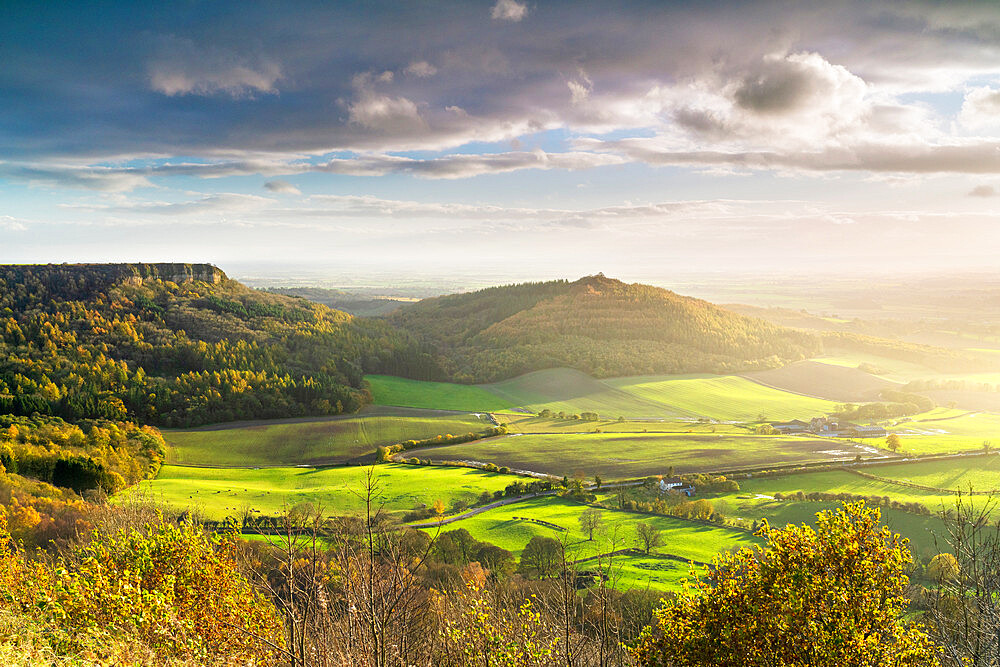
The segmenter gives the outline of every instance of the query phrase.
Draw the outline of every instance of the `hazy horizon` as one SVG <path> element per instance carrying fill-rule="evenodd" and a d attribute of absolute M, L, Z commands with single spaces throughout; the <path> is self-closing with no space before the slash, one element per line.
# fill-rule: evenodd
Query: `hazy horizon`
<path fill-rule="evenodd" d="M 0 43 L 0 262 L 186 261 L 253 267 L 298 266 L 303 273 L 491 276 L 507 282 L 604 273 L 627 280 L 660 283 L 677 276 L 923 275 L 994 271 L 1000 242 L 1000 6 L 983 3 L 578 3 L 495 0 L 471 3 L 339 3 L 299 7 L 294 13 L 266 3 L 199 3 L 139 9 L 112 3 L 61 5 L 8 2 Z"/>

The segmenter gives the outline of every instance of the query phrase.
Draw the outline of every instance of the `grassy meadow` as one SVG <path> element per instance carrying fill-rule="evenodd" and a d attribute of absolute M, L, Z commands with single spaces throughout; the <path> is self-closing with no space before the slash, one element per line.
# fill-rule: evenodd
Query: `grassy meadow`
<path fill-rule="evenodd" d="M 463 434 L 471 431 L 478 432 L 492 425 L 487 416 L 480 414 L 448 414 L 423 410 L 389 409 L 381 408 L 365 414 L 316 419 L 298 419 L 275 422 L 238 423 L 182 430 L 163 430 L 163 436 L 168 445 L 168 464 L 231 466 L 293 465 L 343 462 L 373 452 L 377 446 L 396 443 L 408 439 L 422 439 L 444 434 Z"/>
<path fill-rule="evenodd" d="M 597 431 L 604 433 L 623 433 L 698 434 L 702 435 L 721 434 L 746 435 L 750 432 L 750 428 L 742 425 L 723 423 L 701 422 L 694 420 L 681 421 L 665 419 L 643 420 L 608 420 L 588 421 L 553 418 L 543 418 L 532 415 L 509 413 L 496 413 L 494 418 L 507 427 L 510 433 L 535 434 L 552 434 L 593 433 Z"/>
<path fill-rule="evenodd" d="M 985 441 L 1000 448 L 1000 415 L 994 413 L 978 412 L 946 408 L 939 408 L 898 423 L 890 429 L 901 436 L 901 452 L 919 454 L 932 454 L 976 450 L 981 450 Z"/>
<path fill-rule="evenodd" d="M 761 414 L 771 420 L 807 419 L 829 413 L 837 408 L 838 403 L 769 387 L 739 376 L 695 375 L 672 375 L 627 377 L 598 380 L 574 369 L 559 368 L 533 372 L 502 382 L 483 385 L 465 385 L 409 380 L 384 376 L 367 376 L 376 404 L 459 410 L 501 412 L 505 411 L 537 413 L 546 409 L 556 413 L 596 412 L 605 420 L 628 419 L 685 419 L 706 418 L 724 421 L 756 421 Z"/>
<path fill-rule="evenodd" d="M 640 399 L 670 405 L 682 415 L 728 421 L 758 421 L 761 414 L 768 420 L 808 419 L 827 414 L 837 409 L 837 403 L 774 389 L 737 376 L 689 375 L 685 376 L 651 376 L 613 379 L 607 382 L 614 387 Z"/>
<path fill-rule="evenodd" d="M 364 488 L 366 468 L 359 466 L 320 468 L 286 467 L 254 469 L 201 468 L 166 465 L 156 478 L 132 487 L 126 494 L 138 494 L 179 510 L 194 509 L 210 520 L 241 514 L 246 508 L 268 515 L 279 514 L 295 505 L 306 502 L 322 505 L 331 514 L 350 514 L 363 512 L 366 506 L 358 495 Z M 430 505 L 439 498 L 450 508 L 457 501 L 472 502 L 484 491 L 502 490 L 514 477 L 465 468 L 411 466 L 403 464 L 384 464 L 373 468 L 383 496 L 385 511 L 398 512 L 411 510 L 420 505 Z"/>
<path fill-rule="evenodd" d="M 972 489 L 978 491 L 990 491 L 1000 489 L 1000 455 L 989 455 L 939 461 L 918 462 L 880 466 L 866 470 L 885 478 L 940 488 L 965 491 Z"/>
<path fill-rule="evenodd" d="M 502 411 L 515 406 L 511 403 L 480 386 L 440 382 L 427 382 L 385 375 L 368 375 L 364 377 L 369 384 L 375 405 L 396 406 L 442 410 L 451 410 L 471 412 L 493 412 Z"/>
<path fill-rule="evenodd" d="M 650 522 L 662 532 L 663 544 L 655 552 L 701 562 L 710 562 L 715 554 L 722 550 L 759 543 L 759 539 L 744 531 L 702 524 L 671 517 L 653 516 L 613 509 L 603 509 L 603 525 L 595 534 L 595 539 L 591 542 L 580 528 L 579 516 L 588 506 L 575 501 L 555 496 L 545 496 L 493 509 L 446 526 L 443 530 L 461 527 L 466 529 L 479 539 L 493 543 L 511 551 L 518 557 L 529 540 L 537 535 L 564 540 L 567 546 L 567 557 L 573 560 L 582 559 L 620 549 L 637 546 L 635 525 L 639 522 Z M 537 519 L 555 524 L 565 529 L 561 531 L 523 519 Z M 687 568 L 679 563 L 685 577 Z M 631 558 L 622 558 L 627 563 Z"/>
<path fill-rule="evenodd" d="M 852 458 L 862 451 L 848 441 L 790 436 L 765 436 L 717 434 L 593 433 L 569 433 L 565 434 L 529 434 L 496 438 L 456 445 L 422 448 L 413 455 L 434 460 L 472 460 L 560 476 L 582 471 L 588 477 L 599 474 L 607 480 L 665 474 L 671 466 L 679 473 L 757 467 Z"/>
<path fill-rule="evenodd" d="M 534 413 L 547 409 L 555 413 L 562 412 L 570 413 L 595 412 L 603 417 L 614 419 L 620 416 L 627 418 L 661 418 L 688 417 L 687 413 L 663 402 L 647 400 L 619 390 L 607 381 L 598 380 L 579 371 L 563 368 L 558 368 L 530 373 L 506 381 L 484 386 L 491 392 L 508 400 L 514 405 Z"/>

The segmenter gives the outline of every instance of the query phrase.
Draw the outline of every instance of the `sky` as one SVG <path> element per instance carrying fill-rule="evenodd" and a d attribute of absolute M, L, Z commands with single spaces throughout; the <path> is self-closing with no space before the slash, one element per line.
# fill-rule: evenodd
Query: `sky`
<path fill-rule="evenodd" d="M 633 277 L 708 273 L 991 271 L 1000 246 L 1000 2 L 552 2 L 547 0 L 304 2 L 39 3 L 5 0 L 0 30 L 0 262 L 178 261 L 345 272 L 483 273 L 542 278 L 597 273 Z"/>

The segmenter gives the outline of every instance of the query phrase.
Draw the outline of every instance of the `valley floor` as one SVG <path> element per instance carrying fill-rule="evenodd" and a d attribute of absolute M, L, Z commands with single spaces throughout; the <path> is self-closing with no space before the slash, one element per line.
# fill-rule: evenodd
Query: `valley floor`
<path fill-rule="evenodd" d="M 873 376 L 839 358 L 826 358 L 746 376 L 662 376 L 598 380 L 568 369 L 536 372 L 498 384 L 476 386 L 421 382 L 385 376 L 368 376 L 377 405 L 356 416 L 245 423 L 163 432 L 169 446 L 168 463 L 157 477 L 127 492 L 147 495 L 172 507 L 190 509 L 206 519 L 277 514 L 304 502 L 320 505 L 333 514 L 357 513 L 365 509 L 358 494 L 377 447 L 467 433 L 482 434 L 499 423 L 508 434 L 443 446 L 423 446 L 398 454 L 400 460 L 425 463 L 378 464 L 374 469 L 383 510 L 400 518 L 408 513 L 458 515 L 454 522 L 428 531 L 461 529 L 518 555 L 532 537 L 539 535 L 561 538 L 574 560 L 604 560 L 611 551 L 618 585 L 674 590 L 689 573 L 689 563 L 707 563 L 720 551 L 759 542 L 748 529 L 766 519 L 773 525 L 813 521 L 816 512 L 839 505 L 831 496 L 877 498 L 889 527 L 909 538 L 913 550 L 920 558 L 930 558 L 946 536 L 940 513 L 954 505 L 958 489 L 1000 490 L 1000 457 L 980 455 L 1000 440 L 1000 414 L 956 405 L 881 423 L 900 438 L 900 453 L 893 455 L 883 439 L 856 440 L 809 435 L 757 435 L 760 423 L 825 416 L 838 409 L 841 402 L 899 382 Z M 740 491 L 696 494 L 712 505 L 715 524 L 619 509 L 621 488 L 608 488 L 609 481 L 727 471 L 755 473 L 739 480 Z M 501 497 L 510 485 L 544 477 L 579 479 L 593 488 L 605 517 L 594 541 L 583 535 L 578 518 L 588 505 L 555 494 L 511 499 L 501 506 L 467 514 L 468 508 Z M 644 522 L 654 523 L 664 541 L 648 554 L 637 552 L 635 525 Z M 878 461 L 952 452 L 962 456 L 900 463 Z M 815 472 L 780 472 L 785 467 L 821 465 Z M 439 464 L 471 461 L 492 471 Z M 594 488 L 595 477 L 601 478 L 603 489 Z M 871 465 L 853 466 L 860 458 Z"/>

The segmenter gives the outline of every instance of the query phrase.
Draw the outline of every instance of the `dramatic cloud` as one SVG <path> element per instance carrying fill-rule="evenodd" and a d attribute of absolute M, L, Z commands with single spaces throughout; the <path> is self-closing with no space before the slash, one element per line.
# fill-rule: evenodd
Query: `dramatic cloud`
<path fill-rule="evenodd" d="M 264 187 L 268 190 L 275 193 L 300 195 L 302 194 L 300 190 L 289 182 L 281 180 L 273 180 L 265 183 Z"/>
<path fill-rule="evenodd" d="M 440 243 L 445 255 L 459 220 L 470 249 L 483 249 L 497 230 L 547 229 L 553 246 L 571 253 L 565 230 L 579 231 L 577 252 L 602 229 L 635 236 L 629 254 L 655 251 L 639 239 L 719 238 L 713 227 L 766 245 L 731 249 L 732 257 L 772 254 L 761 228 L 798 242 L 823 244 L 829 230 L 907 247 L 899 262 L 918 255 L 916 228 L 931 257 L 942 244 L 933 238 L 932 222 L 964 215 L 977 251 L 994 239 L 989 215 L 1000 167 L 1000 9 L 993 3 L 754 2 L 730 3 L 624 0 L 614 5 L 497 0 L 486 3 L 317 3 L 294 8 L 220 0 L 209 13 L 200 3 L 160 11 L 110 5 L 101 13 L 59 2 L 40 19 L 16 13 L 0 26 L 0 180 L 6 215 L 33 221 L 15 237 L 31 237 L 47 223 L 127 225 L 134 217 L 165 228 L 180 218 L 196 220 L 200 228 L 246 223 L 338 231 L 338 238 L 406 230 L 409 245 Z M 809 203 L 762 210 L 730 200 L 784 201 L 790 191 Z M 360 191 L 376 193 L 380 199 L 318 200 Z M 130 241 L 102 237 L 108 247 Z M 703 203 L 670 204 L 691 197 Z"/>
<path fill-rule="evenodd" d="M 491 11 L 491 17 L 495 20 L 518 22 L 522 20 L 527 14 L 527 5 L 513 0 L 497 0 Z"/>
<path fill-rule="evenodd" d="M 184 95 L 210 95 L 221 93 L 237 98 L 260 93 L 276 93 L 275 84 L 281 75 L 280 66 L 270 61 L 250 62 L 234 54 L 210 47 L 200 47 L 189 39 L 168 36 L 160 39 L 159 53 L 148 66 L 150 85 L 153 90 L 169 96 Z"/>

